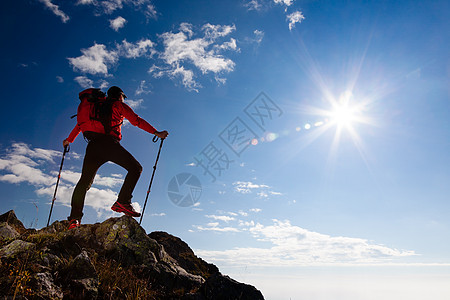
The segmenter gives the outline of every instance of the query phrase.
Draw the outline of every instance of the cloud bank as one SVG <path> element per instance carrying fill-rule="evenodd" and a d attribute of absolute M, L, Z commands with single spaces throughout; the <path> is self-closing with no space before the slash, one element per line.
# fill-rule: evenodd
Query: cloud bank
<path fill-rule="evenodd" d="M 263 243 L 261 247 L 238 247 L 226 250 L 196 250 L 199 256 L 209 261 L 232 266 L 250 266 L 283 267 L 333 265 L 383 264 L 391 262 L 395 259 L 416 255 L 414 251 L 399 250 L 382 245 L 376 244 L 365 239 L 337 236 L 336 237 L 311 231 L 291 224 L 287 219 L 283 221 L 274 219 L 272 225 L 264 225 L 250 221 L 238 220 L 238 227 L 228 223 L 232 220 L 223 218 L 228 225 L 221 227 L 219 223 L 209 223 L 204 226 L 193 226 L 199 231 L 234 232 L 248 233 L 258 241 Z M 215 218 L 220 221 L 222 218 Z"/>
<path fill-rule="evenodd" d="M 0 157 L 0 182 L 15 184 L 27 184 L 33 187 L 36 194 L 44 200 L 46 204 L 50 204 L 55 190 L 57 176 L 62 155 L 60 151 L 38 148 L 34 148 L 26 143 L 13 143 Z M 110 216 L 114 214 L 109 208 L 117 198 L 117 194 L 114 190 L 122 184 L 123 180 L 121 176 L 102 176 L 97 174 L 93 185 L 87 194 L 85 205 L 90 207 L 97 211 L 98 216 Z M 63 170 L 58 188 L 56 204 L 70 207 L 71 198 L 74 186 L 80 177 L 81 173 L 70 170 Z M 71 157 L 78 157 L 77 153 L 71 153 Z M 65 159 L 69 159 L 68 154 L 67 154 Z M 69 214 L 69 208 L 66 213 Z"/>

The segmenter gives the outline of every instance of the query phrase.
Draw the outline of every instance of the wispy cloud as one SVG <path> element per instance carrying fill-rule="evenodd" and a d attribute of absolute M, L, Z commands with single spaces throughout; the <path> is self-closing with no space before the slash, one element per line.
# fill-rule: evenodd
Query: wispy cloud
<path fill-rule="evenodd" d="M 120 16 L 114 19 L 110 20 L 110 27 L 117 32 L 120 29 L 124 27 L 127 21 L 126 20 L 126 19 Z"/>
<path fill-rule="evenodd" d="M 119 56 L 122 56 L 126 58 L 133 58 L 133 59 L 147 55 L 151 55 L 150 56 L 154 54 L 154 44 L 151 40 L 147 39 L 141 39 L 141 40 L 135 43 L 130 43 L 125 40 L 123 40 L 121 44 L 117 45 L 117 48 Z"/>
<path fill-rule="evenodd" d="M 110 50 L 109 51 L 105 45 L 94 43 L 94 45 L 86 49 L 81 49 L 82 55 L 74 58 L 68 58 L 70 64 L 74 70 L 83 73 L 94 75 L 100 75 L 109 76 L 109 68 L 118 63 L 120 57 L 124 57 L 130 59 L 135 59 L 144 56 L 150 57 L 154 53 L 153 50 L 154 43 L 148 39 L 141 39 L 135 43 L 131 43 L 124 40 L 119 44 L 117 44 L 115 49 Z M 84 87 L 86 84 L 86 77 L 78 77 L 77 81 Z"/>
<path fill-rule="evenodd" d="M 293 225 L 288 221 L 273 220 L 273 225 L 264 225 L 252 222 L 240 222 L 241 232 L 247 231 L 258 241 L 271 243 L 271 247 L 261 246 L 260 248 L 254 247 L 237 248 L 225 250 L 196 250 L 196 253 L 205 259 L 230 265 L 275 266 L 273 267 L 289 266 L 348 264 L 386 263 L 398 258 L 416 255 L 414 251 L 399 250 L 382 245 L 376 244 L 365 239 L 338 236 L 336 237 L 311 231 Z M 212 223 L 205 227 L 197 226 L 205 230 L 212 230 L 219 228 L 219 224 Z"/>
<path fill-rule="evenodd" d="M 26 143 L 14 143 L 2 153 L 0 157 L 0 181 L 5 183 L 16 184 L 27 184 L 34 187 L 37 195 L 47 199 L 46 203 L 50 202 L 55 190 L 56 180 L 58 173 L 59 162 L 62 156 L 60 151 L 38 148 L 34 148 Z M 111 189 L 120 186 L 123 181 L 120 177 L 114 176 L 102 176 L 98 174 L 95 179 L 93 186 L 88 192 L 85 204 L 96 210 L 99 215 L 111 215 L 110 207 L 117 197 L 117 193 Z M 57 198 L 57 204 L 70 206 L 72 192 L 74 186 L 80 177 L 81 173 L 70 170 L 62 170 L 61 179 L 59 184 Z M 78 155 L 70 153 L 71 157 L 78 157 Z M 66 160 L 71 159 L 67 155 Z"/>
<path fill-rule="evenodd" d="M 135 110 L 141 107 L 144 101 L 143 99 L 134 100 L 128 99 L 127 98 L 124 102 L 134 110 Z"/>
<path fill-rule="evenodd" d="M 287 18 L 289 22 L 289 29 L 292 30 L 295 26 L 296 23 L 301 23 L 305 18 L 302 12 L 300 11 L 296 11 L 292 13 L 288 15 L 287 14 Z"/>
<path fill-rule="evenodd" d="M 199 231 L 204 231 L 223 232 L 237 232 L 241 231 L 237 228 L 229 226 L 224 227 L 220 227 L 218 222 L 214 222 L 206 224 L 206 226 L 196 225 L 193 227 Z"/>
<path fill-rule="evenodd" d="M 139 11 L 141 11 L 148 17 L 156 18 L 157 13 L 156 9 L 151 0 L 78 0 L 76 5 L 92 5 L 96 7 L 101 10 L 101 13 L 106 14 L 111 14 L 118 10 L 123 9 L 125 5 L 131 6 L 135 8 Z"/>
<path fill-rule="evenodd" d="M 139 86 L 135 92 L 135 95 L 138 96 L 142 95 L 143 94 L 147 94 L 151 92 L 149 91 L 147 85 L 146 80 L 141 80 Z"/>
<path fill-rule="evenodd" d="M 219 77 L 220 74 L 233 71 L 235 64 L 232 60 L 223 56 L 221 52 L 227 50 L 238 51 L 236 40 L 232 38 L 224 42 L 218 41 L 227 36 L 237 29 L 232 25 L 221 25 L 205 24 L 201 29 L 203 36 L 194 38 L 195 34 L 193 24 L 186 23 L 182 23 L 179 28 L 179 32 L 167 32 L 160 35 L 163 42 L 164 49 L 159 55 L 164 63 L 163 67 L 155 65 L 148 71 L 156 77 L 167 76 L 172 78 L 181 77 L 183 85 L 189 89 L 197 91 L 201 86 L 195 79 L 194 71 L 193 67 L 198 70 L 203 74 L 214 73 L 217 81 L 223 83 L 223 78 Z"/>
<path fill-rule="evenodd" d="M 206 215 L 207 218 L 211 218 L 215 220 L 219 220 L 225 222 L 227 222 L 235 220 L 235 218 L 233 217 L 222 215 Z"/>
<path fill-rule="evenodd" d="M 173 79 L 181 79 L 182 84 L 189 90 L 197 91 L 202 86 L 197 80 L 198 72 L 203 75 L 212 74 L 218 83 L 223 84 L 227 81 L 222 75 L 234 70 L 235 63 L 222 54 L 227 51 L 240 52 L 235 38 L 226 38 L 237 29 L 232 25 L 219 25 L 207 24 L 203 25 L 198 33 L 194 33 L 194 25 L 187 23 L 181 23 L 178 32 L 166 32 L 160 35 L 162 42 L 162 51 L 157 51 L 155 43 L 149 39 L 144 38 L 134 43 L 124 40 L 112 49 L 108 49 L 106 45 L 94 43 L 90 48 L 80 49 L 82 56 L 67 58 L 74 71 L 92 75 L 110 77 L 109 70 L 118 63 L 121 58 L 133 59 L 144 57 L 149 60 L 154 58 L 154 63 L 148 72 L 156 78 L 167 76 Z M 83 87 L 93 84 L 87 77 L 77 77 L 76 81 Z M 114 25 L 118 28 L 122 21 Z M 139 91 L 144 92 L 144 88 Z"/>
<path fill-rule="evenodd" d="M 291 6 L 293 4 L 294 0 L 273 0 L 274 2 L 274 3 L 283 5 L 287 6 Z"/>
<path fill-rule="evenodd" d="M 115 64 L 118 60 L 118 55 L 117 51 L 108 51 L 105 45 L 96 43 L 89 48 L 85 49 L 80 49 L 83 55 L 78 57 L 72 58 L 68 58 L 69 62 L 73 66 L 74 70 L 94 75 L 99 74 L 108 75 L 108 67 Z"/>
<path fill-rule="evenodd" d="M 261 184 L 257 184 L 247 181 L 238 181 L 233 183 L 233 185 L 237 192 L 246 194 L 252 192 L 252 190 L 254 190 L 264 188 L 269 188 L 269 186 L 267 185 Z"/>
<path fill-rule="evenodd" d="M 151 214 L 151 216 L 160 217 L 166 216 L 166 213 L 155 213 Z"/>
<path fill-rule="evenodd" d="M 254 37 L 255 35 L 254 41 L 258 44 L 260 44 L 262 41 L 264 37 L 264 32 L 260 30 L 255 30 L 254 33 Z"/>
<path fill-rule="evenodd" d="M 263 184 L 258 184 L 248 181 L 238 181 L 233 183 L 234 189 L 237 192 L 244 194 L 249 194 L 255 192 L 259 198 L 267 198 L 270 196 L 279 196 L 283 195 L 282 193 L 278 192 L 272 190 L 270 186 Z"/>
<path fill-rule="evenodd" d="M 246 6 L 248 10 L 260 10 L 262 8 L 262 4 L 261 4 L 260 0 L 252 0 L 244 4 L 245 8 Z"/>
<path fill-rule="evenodd" d="M 81 87 L 86 89 L 87 88 L 93 87 L 93 80 L 92 80 L 85 76 L 78 76 L 73 79 L 81 86 Z"/>
<path fill-rule="evenodd" d="M 145 11 L 145 14 L 148 18 L 157 20 L 158 12 L 156 10 L 155 6 L 152 4 L 148 4 Z"/>
<path fill-rule="evenodd" d="M 70 19 L 70 17 L 61 10 L 60 10 L 59 6 L 52 3 L 52 0 L 38 0 L 42 3 L 56 15 L 56 16 L 60 17 L 62 22 L 65 23 L 69 21 Z"/>

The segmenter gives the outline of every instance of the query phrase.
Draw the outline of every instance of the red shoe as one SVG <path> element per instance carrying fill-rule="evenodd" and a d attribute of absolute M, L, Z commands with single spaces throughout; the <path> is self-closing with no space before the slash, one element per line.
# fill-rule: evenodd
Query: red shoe
<path fill-rule="evenodd" d="M 70 230 L 71 229 L 76 228 L 81 226 L 80 221 L 76 219 L 72 219 L 69 224 L 69 225 L 68 229 Z"/>
<path fill-rule="evenodd" d="M 131 203 L 126 204 L 120 203 L 117 201 L 116 201 L 111 208 L 113 211 L 117 212 L 121 212 L 128 216 L 135 217 L 140 217 L 141 215 L 140 213 L 135 210 L 131 204 Z"/>

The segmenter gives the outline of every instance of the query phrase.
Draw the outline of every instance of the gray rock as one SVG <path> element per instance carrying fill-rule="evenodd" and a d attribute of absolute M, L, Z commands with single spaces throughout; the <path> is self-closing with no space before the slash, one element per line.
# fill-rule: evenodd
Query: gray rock
<path fill-rule="evenodd" d="M 69 282 L 71 293 L 68 297 L 70 299 L 96 299 L 98 295 L 99 282 L 99 278 L 94 266 L 91 261 L 86 251 L 83 250 L 79 255 L 75 257 L 69 265 Z"/>
<path fill-rule="evenodd" d="M 13 258 L 17 257 L 21 254 L 35 248 L 35 244 L 27 242 L 20 240 L 14 240 L 12 242 L 0 249 L 0 258 Z"/>
<path fill-rule="evenodd" d="M 207 280 L 202 288 L 202 293 L 206 299 L 211 300 L 264 300 L 262 293 L 253 286 L 238 282 L 230 278 L 219 273 L 216 273 Z"/>
<path fill-rule="evenodd" d="M 32 284 L 35 288 L 34 287 L 34 291 L 36 295 L 45 299 L 63 299 L 63 293 L 61 287 L 57 286 L 54 282 L 54 280 L 51 274 L 47 272 L 43 273 L 36 273 L 32 280 Z"/>
<path fill-rule="evenodd" d="M 6 222 L 2 222 L 1 224 L 0 222 L 0 239 L 16 238 L 16 237 L 20 236 L 20 235 L 15 228 L 14 228 L 7 223 Z"/>
<path fill-rule="evenodd" d="M 7 211 L 9 212 L 0 215 L 0 223 L 4 223 L 3 222 L 8 224 L 12 227 L 20 234 L 24 233 L 27 229 L 25 228 L 23 224 L 16 216 L 14 210 Z"/>

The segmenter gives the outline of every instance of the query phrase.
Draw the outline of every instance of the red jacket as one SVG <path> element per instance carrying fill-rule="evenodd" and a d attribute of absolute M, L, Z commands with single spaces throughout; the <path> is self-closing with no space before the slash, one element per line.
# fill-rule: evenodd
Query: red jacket
<path fill-rule="evenodd" d="M 152 134 L 156 133 L 156 129 L 146 121 L 138 116 L 128 105 L 121 101 L 115 101 L 112 105 L 112 110 L 111 127 L 113 128 L 109 134 L 120 140 L 122 139 L 121 129 L 122 123 L 125 117 L 131 124 L 140 128 Z M 80 132 L 84 132 L 88 131 L 105 134 L 104 128 L 101 122 L 89 118 L 89 112 L 92 104 L 87 101 L 82 101 L 78 108 L 77 119 L 77 123 L 66 140 L 71 143 L 73 142 Z"/>

